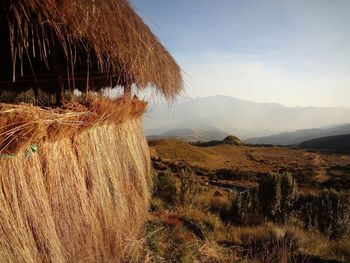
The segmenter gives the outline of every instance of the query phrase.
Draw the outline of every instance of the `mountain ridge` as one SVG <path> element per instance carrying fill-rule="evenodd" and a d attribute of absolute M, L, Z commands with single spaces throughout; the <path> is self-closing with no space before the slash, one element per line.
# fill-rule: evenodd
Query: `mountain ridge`
<path fill-rule="evenodd" d="M 163 133 L 156 135 L 151 135 L 147 136 L 147 140 L 163 139 L 167 139 L 171 138 L 176 139 L 182 139 L 191 142 L 221 140 L 228 136 L 228 133 L 225 132 L 218 129 L 211 130 L 199 129 L 193 129 L 186 128 L 182 129 L 177 129 L 169 130 Z"/>
<path fill-rule="evenodd" d="M 232 97 L 220 95 L 198 98 L 183 97 L 179 99 L 172 105 L 157 103 L 159 104 L 149 105 L 149 109 L 143 120 L 146 135 L 159 135 L 170 130 L 177 129 L 196 129 L 213 130 L 218 129 L 224 131 L 228 134 L 234 134 L 244 140 L 250 138 L 267 136 L 274 134 L 288 131 L 289 132 L 301 129 L 308 129 L 333 125 L 340 123 L 350 123 L 350 108 L 342 107 L 287 107 L 277 103 L 260 103 L 247 101 Z"/>
<path fill-rule="evenodd" d="M 263 144 L 286 145 L 293 145 L 301 143 L 304 141 L 306 141 L 328 136 L 333 136 L 345 134 L 350 133 L 350 122 L 349 124 L 333 125 L 329 128 L 323 128 L 305 129 L 299 130 L 292 132 L 285 132 L 263 137 L 251 138 L 245 140 L 246 143 L 255 144 Z"/>

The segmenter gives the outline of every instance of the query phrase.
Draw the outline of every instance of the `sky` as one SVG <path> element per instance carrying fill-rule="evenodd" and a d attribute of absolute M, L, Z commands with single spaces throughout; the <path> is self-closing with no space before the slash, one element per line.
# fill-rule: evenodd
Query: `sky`
<path fill-rule="evenodd" d="M 275 102 L 290 106 L 309 106 L 350 107 L 350 0 L 342 0 L 211 0 L 130 0 L 137 13 L 138 13 L 176 60 L 182 69 L 185 83 L 185 96 L 202 97 L 220 94 L 257 102 Z"/>

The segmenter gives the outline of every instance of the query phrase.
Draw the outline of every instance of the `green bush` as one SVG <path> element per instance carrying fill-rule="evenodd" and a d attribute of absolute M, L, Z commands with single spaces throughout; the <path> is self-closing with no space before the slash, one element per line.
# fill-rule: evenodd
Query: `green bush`
<path fill-rule="evenodd" d="M 249 208 L 249 197 L 247 193 L 243 194 L 239 193 L 235 193 L 232 199 L 231 206 L 229 213 L 229 216 L 230 222 L 234 224 L 235 225 L 242 225 L 246 222 L 245 218 Z"/>
<path fill-rule="evenodd" d="M 176 203 L 177 197 L 177 191 L 175 179 L 168 173 L 167 173 L 162 172 L 155 175 L 153 181 L 153 197 L 157 197 L 165 202 L 165 204 L 168 208 L 172 206 Z"/>
<path fill-rule="evenodd" d="M 301 220 L 303 223 L 305 228 L 309 230 L 311 230 L 318 227 L 318 196 L 314 194 L 304 194 L 299 197 L 296 208 L 298 211 L 298 215 Z"/>
<path fill-rule="evenodd" d="M 290 216 L 294 209 L 294 206 L 297 200 L 298 196 L 298 188 L 295 180 L 290 173 L 271 173 L 262 179 L 260 183 L 256 192 L 256 198 L 254 199 L 256 203 L 254 206 L 258 208 L 260 215 L 267 220 L 285 223 Z"/>
<path fill-rule="evenodd" d="M 260 213 L 264 218 L 268 220 L 277 221 L 278 215 L 280 213 L 281 199 L 280 176 L 281 175 L 272 173 L 267 176 L 263 178 L 258 187 L 257 196 L 258 205 Z"/>
<path fill-rule="evenodd" d="M 316 228 L 322 233 L 326 234 L 331 240 L 337 240 L 347 236 L 350 232 L 350 204 L 348 197 L 345 193 L 336 191 L 333 189 L 325 189 L 318 195 L 311 194 L 300 196 L 298 203 L 299 217 L 303 222 L 305 227 L 309 229 Z"/>
<path fill-rule="evenodd" d="M 326 190 L 322 191 L 319 197 L 318 208 L 318 227 L 321 232 L 327 234 L 331 239 L 336 240 L 341 238 L 345 236 L 349 233 L 350 229 L 350 208 L 348 198 L 342 192 L 338 192 L 332 189 L 330 190 Z"/>

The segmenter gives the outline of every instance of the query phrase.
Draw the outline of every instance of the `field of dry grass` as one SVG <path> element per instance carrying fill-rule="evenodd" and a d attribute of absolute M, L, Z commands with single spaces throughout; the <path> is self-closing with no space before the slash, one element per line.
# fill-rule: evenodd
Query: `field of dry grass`
<path fill-rule="evenodd" d="M 179 161 L 184 161 L 194 165 L 209 169 L 218 169 L 225 168 L 264 172 L 268 172 L 277 168 L 296 168 L 294 169 L 329 167 L 350 165 L 350 155 L 343 155 L 339 154 L 311 152 L 284 147 L 274 146 L 269 147 L 265 146 L 258 147 L 248 146 L 239 146 L 223 144 L 205 147 L 198 147 L 182 141 L 176 140 L 159 140 L 150 143 L 151 153 L 154 156 L 158 156 L 164 160 Z"/>
<path fill-rule="evenodd" d="M 158 140 L 149 142 L 151 155 L 152 159 L 159 159 L 163 162 L 174 163 L 185 163 L 191 166 L 201 168 L 212 172 L 221 169 L 225 169 L 233 171 L 256 173 L 265 173 L 281 171 L 290 171 L 297 175 L 305 189 L 315 186 L 311 183 L 317 183 L 326 184 L 329 182 L 335 185 L 337 182 L 341 182 L 344 187 L 350 187 L 350 155 L 343 154 L 312 152 L 304 150 L 273 146 L 270 147 L 266 146 L 257 147 L 253 146 L 241 146 L 222 144 L 205 147 L 196 146 L 180 140 Z"/>
<path fill-rule="evenodd" d="M 348 191 L 350 179 L 350 155 L 312 152 L 281 147 L 266 147 L 240 146 L 223 144 L 201 147 L 177 140 L 157 140 L 149 142 L 152 161 L 156 176 L 169 179 L 161 182 L 169 194 L 164 200 L 164 193 L 156 187 L 151 203 L 151 210 L 148 220 L 146 236 L 146 250 L 150 260 L 154 262 L 216 262 L 220 263 L 243 262 L 265 263 L 286 262 L 350 262 L 350 245 L 348 237 L 335 241 L 330 239 L 316 229 L 307 229 L 296 215 L 290 217 L 288 223 L 278 223 L 264 220 L 252 210 L 245 215 L 245 221 L 237 224 L 234 220 L 231 208 L 235 192 L 218 186 L 220 182 L 229 185 L 254 188 L 271 171 L 290 171 L 298 183 L 300 194 L 318 193 L 324 188 L 336 186 L 344 191 Z M 194 177 L 199 191 L 192 191 L 190 196 L 184 194 L 183 185 L 188 185 L 188 180 L 184 182 L 185 177 Z M 188 202 L 183 204 L 183 194 Z"/>
<path fill-rule="evenodd" d="M 207 186 L 200 186 L 200 191 L 190 197 L 191 205 L 182 205 L 177 198 L 181 195 L 181 190 L 177 191 L 170 207 L 164 199 L 153 196 L 152 203 L 145 234 L 146 240 L 145 244 L 148 258 L 151 262 L 181 262 L 185 263 L 196 262 L 210 263 L 214 262 L 221 263 L 230 263 L 241 262 L 252 263 L 301 262 L 305 263 L 320 262 L 324 263 L 328 262 L 341 263 L 350 261 L 350 243 L 346 238 L 339 241 L 333 241 L 317 231 L 304 229 L 300 224 L 288 224 L 282 225 L 269 222 L 260 221 L 254 214 L 248 215 L 249 220 L 238 226 L 225 221 L 220 214 L 221 210 L 229 209 L 231 202 L 230 193 Z M 175 175 L 169 175 L 173 179 L 178 188 L 181 188 L 181 179 Z"/>

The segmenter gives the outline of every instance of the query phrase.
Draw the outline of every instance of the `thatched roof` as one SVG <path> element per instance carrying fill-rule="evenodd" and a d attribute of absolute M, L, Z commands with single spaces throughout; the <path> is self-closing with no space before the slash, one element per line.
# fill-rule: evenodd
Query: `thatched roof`
<path fill-rule="evenodd" d="M 1 0 L 5 11 L 8 15 L 12 53 L 12 59 L 16 61 L 23 59 L 38 57 L 48 65 L 48 57 L 57 44 L 63 49 L 67 63 L 66 67 L 73 71 L 75 63 L 79 60 L 79 53 L 84 52 L 92 57 L 87 63 L 98 70 L 99 74 L 116 75 L 123 78 L 124 82 L 131 82 L 141 89 L 151 86 L 167 98 L 172 98 L 182 90 L 182 79 L 180 69 L 176 62 L 132 8 L 127 0 Z"/>

